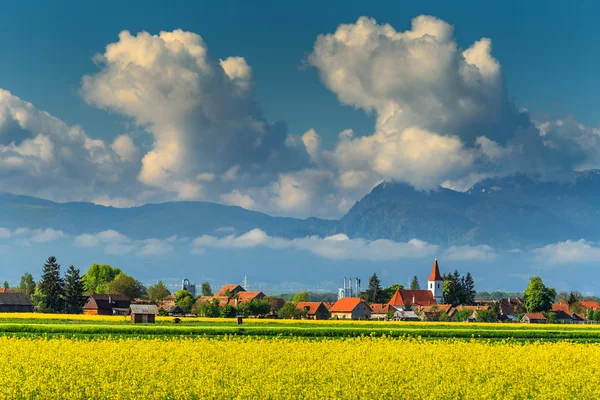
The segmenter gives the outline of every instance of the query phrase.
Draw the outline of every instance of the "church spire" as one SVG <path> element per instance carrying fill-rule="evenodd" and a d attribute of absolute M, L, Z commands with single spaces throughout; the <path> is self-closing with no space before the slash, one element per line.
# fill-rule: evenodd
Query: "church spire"
<path fill-rule="evenodd" d="M 438 264 L 437 257 L 436 257 L 434 261 L 432 272 L 429 278 L 428 277 L 428 281 L 442 281 L 443 279 L 440 273 Z"/>

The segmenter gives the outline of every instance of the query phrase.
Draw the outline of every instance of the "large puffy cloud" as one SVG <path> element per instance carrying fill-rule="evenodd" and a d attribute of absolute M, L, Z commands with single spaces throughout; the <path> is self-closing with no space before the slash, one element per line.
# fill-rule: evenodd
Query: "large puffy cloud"
<path fill-rule="evenodd" d="M 433 255 L 439 247 L 413 238 L 407 242 L 396 242 L 382 239 L 373 241 L 368 241 L 361 239 L 351 239 L 343 234 L 322 238 L 316 236 L 293 239 L 288 239 L 270 236 L 260 229 L 254 229 L 246 233 L 238 236 L 232 235 L 221 237 L 206 235 L 194 239 L 191 250 L 196 253 L 202 254 L 206 248 L 244 249 L 250 248 L 293 249 L 307 251 L 322 257 L 330 259 L 348 259 L 377 261 L 407 258 L 419 258 Z"/>
<path fill-rule="evenodd" d="M 19 98 L 8 91 L 0 89 L 0 180 L 3 191 L 27 194 L 50 198 L 57 200 L 91 200 L 90 193 L 119 191 L 116 185 L 125 169 L 124 165 L 117 154 L 101 140 L 91 138 L 78 126 L 71 126 L 46 112 L 38 110 L 30 103 Z"/>
<path fill-rule="evenodd" d="M 232 191 L 250 185 L 267 185 L 281 172 L 306 166 L 310 160 L 304 148 L 287 139 L 287 126 L 282 123 L 268 124 L 252 94 L 252 69 L 241 56 L 218 60 L 209 57 L 207 45 L 199 35 L 179 30 L 153 35 L 145 32 L 133 35 L 126 31 L 121 32 L 118 41 L 107 46 L 105 52 L 95 58 L 101 68 L 99 73 L 83 77 L 82 94 L 87 102 L 101 108 L 113 110 L 131 119 L 150 133 L 154 139 L 152 149 L 143 156 L 139 180 L 146 185 L 176 193 L 179 199 L 219 198 L 220 191 L 224 200 L 231 203 L 251 204 L 247 195 Z M 202 178 L 209 175 L 223 175 L 223 179 L 212 183 Z M 131 147 L 124 139 L 116 145 L 118 149 Z M 127 159 L 132 152 L 123 150 L 117 154 Z M 242 171 L 242 180 L 232 179 L 236 171 Z"/>
<path fill-rule="evenodd" d="M 597 244 L 581 239 L 577 241 L 569 240 L 562 242 L 547 245 L 533 250 L 536 260 L 540 262 L 540 264 L 562 264 L 586 262 L 592 263 L 600 261 L 600 248 Z"/>
<path fill-rule="evenodd" d="M 79 235 L 74 238 L 73 243 L 76 247 L 83 248 L 95 248 L 99 246 L 103 246 L 104 253 L 112 255 L 123 255 L 133 253 L 140 256 L 163 255 L 173 250 L 172 243 L 179 240 L 175 237 L 163 240 L 153 238 L 140 240 L 134 240 L 114 230 L 107 230 L 96 233 L 88 233 Z"/>
<path fill-rule="evenodd" d="M 598 158 L 599 151 L 598 132 L 574 123 L 533 121 L 528 112 L 521 110 L 509 100 L 499 61 L 493 57 L 491 39 L 482 38 L 463 50 L 455 42 L 452 25 L 434 17 L 420 16 L 413 20 L 411 29 L 400 33 L 388 24 L 379 24 L 373 19 L 362 17 L 355 23 L 340 25 L 334 33 L 318 36 L 308 62 L 318 69 L 322 81 L 343 103 L 376 114 L 375 133 L 362 137 L 354 137 L 351 131 L 342 132 L 338 145 L 325 156 L 332 168 L 338 168 L 337 185 L 343 188 L 368 188 L 381 179 L 404 181 L 419 189 L 433 189 L 440 185 L 466 189 L 476 180 L 490 176 L 524 172 L 555 178 L 557 173 L 570 173 L 573 169 L 600 165 Z M 319 143 L 318 138 L 310 137 L 310 143 Z"/>

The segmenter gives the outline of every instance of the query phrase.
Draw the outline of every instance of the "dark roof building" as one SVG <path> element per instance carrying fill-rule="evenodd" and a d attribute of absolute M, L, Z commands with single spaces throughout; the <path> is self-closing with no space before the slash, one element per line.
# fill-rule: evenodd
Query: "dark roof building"
<path fill-rule="evenodd" d="M 157 312 L 157 305 L 136 304 L 132 304 L 129 309 L 129 313 L 131 316 L 131 322 L 135 324 L 136 323 L 155 323 L 155 319 Z"/>
<path fill-rule="evenodd" d="M 325 320 L 330 318 L 330 313 L 329 311 L 323 302 L 299 302 L 295 307 L 300 310 L 306 311 L 307 318 L 311 319 L 320 320 Z"/>
<path fill-rule="evenodd" d="M 546 323 L 546 318 L 543 313 L 539 312 L 535 313 L 527 313 L 522 317 L 521 322 L 528 323 Z"/>
<path fill-rule="evenodd" d="M 83 307 L 83 313 L 90 315 L 123 315 L 128 313 L 131 302 L 129 298 L 123 295 L 115 294 L 91 294 Z"/>
<path fill-rule="evenodd" d="M 4 292 L 0 292 L 0 312 L 33 312 L 33 307 L 28 295 L 26 293 Z"/>

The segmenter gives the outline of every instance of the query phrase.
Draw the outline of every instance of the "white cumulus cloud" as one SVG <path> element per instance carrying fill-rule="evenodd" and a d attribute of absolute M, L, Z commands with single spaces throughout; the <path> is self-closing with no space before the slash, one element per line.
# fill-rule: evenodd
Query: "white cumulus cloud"
<path fill-rule="evenodd" d="M 200 236 L 192 241 L 192 253 L 201 254 L 208 248 L 243 249 L 249 248 L 292 249 L 310 252 L 319 256 L 330 259 L 348 259 L 377 261 L 382 260 L 392 260 L 404 258 L 415 258 L 428 257 L 434 254 L 439 247 L 414 238 L 406 242 L 396 242 L 382 239 L 371 241 L 360 239 L 351 239 L 342 234 L 321 238 L 316 236 L 292 239 L 271 236 L 258 228 L 238 236 L 230 235 L 223 237 L 217 237 L 209 235 Z"/>

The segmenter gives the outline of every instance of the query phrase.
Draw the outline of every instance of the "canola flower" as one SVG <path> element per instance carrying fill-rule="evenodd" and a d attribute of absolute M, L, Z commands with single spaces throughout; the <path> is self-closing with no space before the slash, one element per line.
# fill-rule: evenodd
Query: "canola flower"
<path fill-rule="evenodd" d="M 532 330 L 533 329 L 546 330 L 554 328 L 559 328 L 565 330 L 581 330 L 600 329 L 600 324 L 535 324 L 515 323 L 455 322 L 416 322 L 360 320 L 299 320 L 252 318 L 244 318 L 244 324 L 279 324 L 286 325 L 290 324 L 299 325 L 333 325 L 346 326 L 377 325 L 382 327 L 391 326 L 416 325 L 422 327 L 458 327 L 462 326 L 475 327 L 482 327 L 520 329 Z M 0 321 L 5 320 L 43 320 L 95 322 L 127 323 L 131 320 L 129 316 L 70 314 L 23 313 L 0 313 Z M 235 319 L 229 318 L 185 317 L 179 317 L 183 322 L 190 323 L 235 324 Z M 164 316 L 156 316 L 156 322 L 172 322 L 174 317 Z"/>
<path fill-rule="evenodd" d="M 398 339 L 365 337 L 339 340 L 313 340 L 283 337 L 271 339 L 229 337 L 213 338 L 124 339 L 112 338 L 85 340 L 57 338 L 2 336 L 0 340 L 0 356 L 4 363 L 0 371 L 0 399 L 58 398 L 63 399 L 327 399 L 341 398 L 352 399 L 372 398 L 377 399 L 405 398 L 410 399 L 503 399 L 507 398 L 582 399 L 598 398 L 600 383 L 600 345 L 563 342 L 539 342 L 524 344 L 508 341 L 497 342 L 448 340 L 426 341 L 415 338 Z"/>

